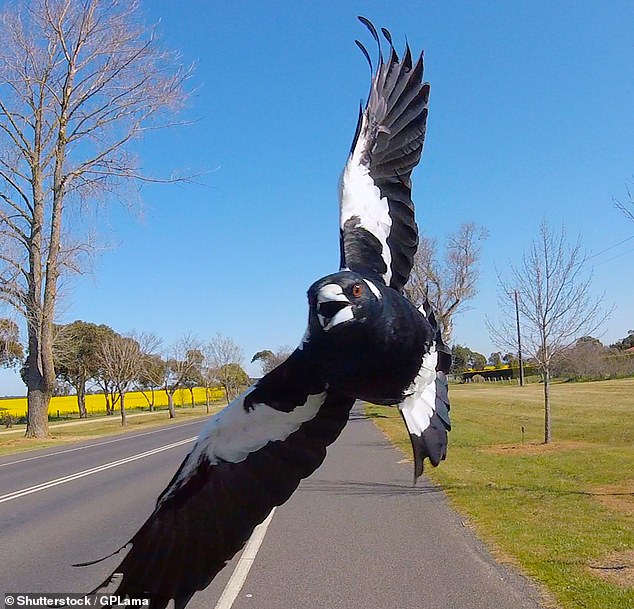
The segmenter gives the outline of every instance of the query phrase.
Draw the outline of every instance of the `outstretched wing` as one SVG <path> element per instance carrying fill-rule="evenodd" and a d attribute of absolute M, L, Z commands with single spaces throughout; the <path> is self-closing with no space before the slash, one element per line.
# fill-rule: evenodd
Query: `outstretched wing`
<path fill-rule="evenodd" d="M 420 370 L 408 391 L 408 395 L 398 407 L 409 433 L 414 455 L 414 481 L 423 473 L 424 458 L 428 458 L 435 467 L 446 458 L 448 438 L 447 433 L 451 428 L 449 415 L 450 405 L 448 395 L 448 384 L 446 375 L 449 373 L 452 361 L 451 351 L 443 342 L 441 332 L 429 303 L 426 299 L 419 310 L 426 316 L 434 332 L 434 342 L 429 351 L 423 358 Z"/>
<path fill-rule="evenodd" d="M 425 137 L 430 85 L 423 82 L 423 55 L 413 64 L 410 49 L 407 45 L 403 58 L 399 58 L 393 46 L 389 32 L 382 30 L 390 46 L 390 56 L 385 62 L 382 56 L 379 39 L 375 29 L 367 20 L 360 18 L 363 23 L 369 27 L 379 46 L 379 64 L 373 72 L 370 93 L 366 106 L 360 113 L 351 152 L 341 178 L 340 191 L 341 267 L 364 273 L 372 273 L 381 277 L 387 285 L 401 292 L 409 276 L 418 242 L 418 234 L 411 195 L 411 172 L 420 161 Z M 358 42 L 369 62 L 369 55 L 363 46 Z"/>
<path fill-rule="evenodd" d="M 273 508 L 285 502 L 303 479 L 319 467 L 326 455 L 326 447 L 334 441 L 345 426 L 353 400 L 330 390 L 314 376 L 306 354 L 297 349 L 287 361 L 266 376 L 209 421 L 202 431 L 195 445 L 157 502 L 154 512 L 129 542 L 131 549 L 113 573 L 96 591 L 102 591 L 118 578 L 118 588 L 112 592 L 122 598 L 149 595 L 152 609 L 162 609 L 174 598 L 176 609 L 184 607 L 194 593 L 203 589 L 246 542 L 256 526 L 264 520 Z"/>

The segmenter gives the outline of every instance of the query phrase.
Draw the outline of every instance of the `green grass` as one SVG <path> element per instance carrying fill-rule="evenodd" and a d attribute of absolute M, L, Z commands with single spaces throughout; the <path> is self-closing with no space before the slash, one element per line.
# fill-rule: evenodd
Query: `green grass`
<path fill-rule="evenodd" d="M 96 416 L 72 425 L 50 423 L 49 428 L 51 439 L 28 439 L 24 437 L 25 425 L 17 426 L 12 429 L 0 429 L 0 431 L 9 432 L 0 434 L 0 456 L 25 451 L 44 448 L 49 448 L 70 443 L 128 432 L 139 431 L 163 425 L 182 423 L 193 419 L 207 416 L 206 407 L 198 405 L 194 408 L 186 406 L 176 408 L 176 418 L 170 420 L 166 409 L 136 416 L 137 412 L 128 413 L 127 423 L 124 428 L 121 424 L 120 412 L 110 416 Z M 224 406 L 226 402 L 220 402 L 210 405 L 210 412 L 214 412 Z"/>
<path fill-rule="evenodd" d="M 438 469 L 428 468 L 427 473 L 445 489 L 454 507 L 465 516 L 498 557 L 513 563 L 546 587 L 560 605 L 568 609 L 634 609 L 634 590 L 632 586 L 634 547 L 634 378 L 611 381 L 557 384 L 551 389 L 553 444 L 542 446 L 543 432 L 542 386 L 532 385 L 521 388 L 510 385 L 451 385 L 450 392 L 453 426 L 447 459 Z M 367 412 L 396 444 L 409 454 L 412 448 L 396 409 L 368 405 Z M 597 573 L 607 574 L 610 580 L 599 577 Z"/>

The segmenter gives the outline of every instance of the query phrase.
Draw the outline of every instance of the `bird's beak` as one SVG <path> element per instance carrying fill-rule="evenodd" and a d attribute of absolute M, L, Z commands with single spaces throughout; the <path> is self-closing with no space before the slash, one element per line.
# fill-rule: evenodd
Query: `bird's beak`
<path fill-rule="evenodd" d="M 317 315 L 322 328 L 326 331 L 339 324 L 353 319 L 353 313 L 351 304 L 340 286 L 336 284 L 327 284 L 319 289 L 317 296 Z"/>

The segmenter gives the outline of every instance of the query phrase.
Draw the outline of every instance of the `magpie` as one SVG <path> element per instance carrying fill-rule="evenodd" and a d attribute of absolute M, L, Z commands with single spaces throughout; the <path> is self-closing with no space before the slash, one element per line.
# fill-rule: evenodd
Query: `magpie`
<path fill-rule="evenodd" d="M 414 61 L 408 44 L 399 58 L 388 30 L 381 30 L 390 50 L 384 59 L 381 40 L 373 24 L 361 17 L 378 46 L 378 62 L 375 68 L 366 47 L 356 41 L 370 64 L 371 86 L 365 107 L 361 107 L 351 150 L 340 181 L 340 271 L 315 281 L 308 291 L 308 328 L 298 348 L 281 364 L 209 420 L 170 483 L 158 498 L 153 513 L 124 547 L 131 546 L 128 553 L 98 591 L 117 585 L 115 592 L 120 598 L 148 595 L 153 609 L 163 609 L 172 598 L 176 609 L 182 609 L 196 591 L 204 589 L 221 569 L 243 547 L 255 527 L 276 507 L 287 501 L 302 479 L 313 473 L 324 460 L 327 447 L 341 434 L 355 400 L 398 406 L 410 436 L 414 458 L 414 479 L 421 475 L 425 458 L 436 466 L 446 457 L 449 405 L 446 379 L 452 356 L 442 340 L 438 324 L 428 301 L 417 307 L 403 295 L 419 239 L 411 194 L 411 172 L 420 160 L 425 137 L 430 86 L 423 79 L 423 53 Z"/>

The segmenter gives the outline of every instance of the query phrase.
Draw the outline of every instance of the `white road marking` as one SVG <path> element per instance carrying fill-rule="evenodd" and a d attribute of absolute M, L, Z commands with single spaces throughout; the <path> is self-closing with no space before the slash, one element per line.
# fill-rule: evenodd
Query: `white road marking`
<path fill-rule="evenodd" d="M 243 586 L 265 536 L 266 532 L 274 514 L 276 508 L 274 508 L 266 519 L 255 528 L 227 584 L 214 609 L 230 609 Z"/>
<path fill-rule="evenodd" d="M 141 433 L 135 435 L 131 435 L 97 443 L 58 451 L 41 455 L 38 455 L 4 463 L 0 463 L 0 468 L 7 466 L 44 458 L 92 448 L 117 442 L 133 439 L 144 436 L 196 424 L 200 424 L 203 419 L 194 421 Z"/>
<path fill-rule="evenodd" d="M 59 478 L 0 496 L 0 503 L 7 502 L 17 498 L 37 492 L 103 471 L 147 457 L 196 440 L 197 435 L 189 438 L 163 446 L 141 453 L 86 470 L 82 471 Z"/>

